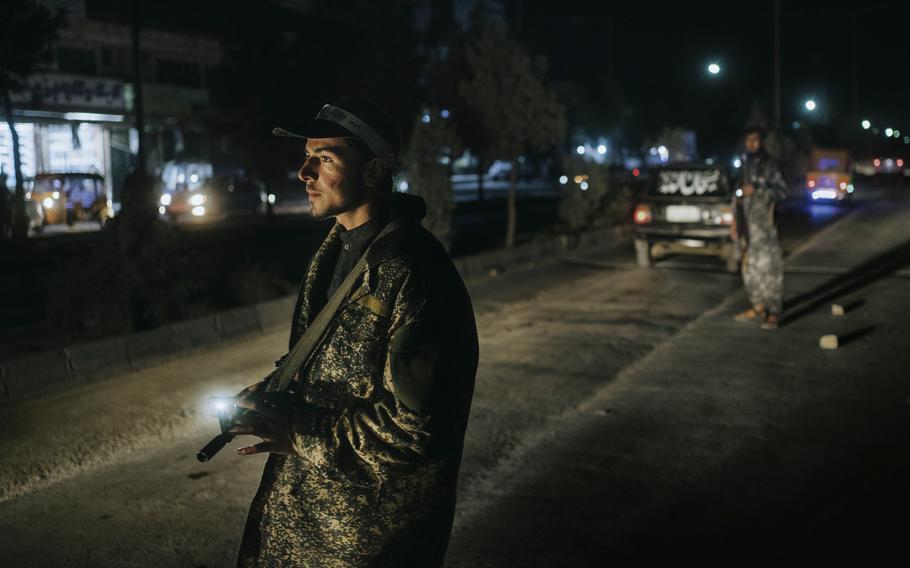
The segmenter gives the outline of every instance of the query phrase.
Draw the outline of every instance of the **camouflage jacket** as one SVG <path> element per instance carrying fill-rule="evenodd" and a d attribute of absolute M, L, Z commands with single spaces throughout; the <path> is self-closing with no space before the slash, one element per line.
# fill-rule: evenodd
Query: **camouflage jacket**
<path fill-rule="evenodd" d="M 765 208 L 772 203 L 777 203 L 787 197 L 788 187 L 776 160 L 765 154 L 753 156 L 747 156 L 743 163 L 742 184 L 752 184 L 755 189 L 755 193 L 751 199 L 753 203 L 761 204 L 760 206 Z"/>
<path fill-rule="evenodd" d="M 423 201 L 396 195 L 393 215 L 400 227 L 375 240 L 367 255 L 367 269 L 336 315 L 314 357 L 300 373 L 299 406 L 291 429 L 296 456 L 270 455 L 250 511 L 238 559 L 238 566 L 308 566 L 329 567 L 442 566 L 454 512 L 455 487 L 478 359 L 477 335 L 471 302 L 457 271 L 440 243 L 419 224 Z M 313 257 L 299 294 L 290 341 L 292 346 L 316 315 L 333 271 L 339 240 L 336 224 Z"/>

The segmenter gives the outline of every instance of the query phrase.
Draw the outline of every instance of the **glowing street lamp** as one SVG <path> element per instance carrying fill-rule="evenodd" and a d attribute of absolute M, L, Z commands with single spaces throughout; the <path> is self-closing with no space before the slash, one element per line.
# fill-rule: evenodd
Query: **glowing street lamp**
<path fill-rule="evenodd" d="M 861 125 L 864 130 L 868 130 L 871 126 L 871 122 L 868 120 L 863 120 L 861 123 Z"/>
<path fill-rule="evenodd" d="M 885 136 L 889 138 L 893 136 L 893 129 L 889 127 L 890 128 L 885 128 L 884 132 Z"/>
<path fill-rule="evenodd" d="M 807 111 L 812 112 L 816 110 L 817 106 L 816 102 L 812 99 L 809 99 L 805 101 L 804 106 Z"/>
<path fill-rule="evenodd" d="M 707 67 L 707 71 L 712 75 L 718 75 L 721 70 L 721 68 L 719 64 L 715 62 L 711 62 Z"/>

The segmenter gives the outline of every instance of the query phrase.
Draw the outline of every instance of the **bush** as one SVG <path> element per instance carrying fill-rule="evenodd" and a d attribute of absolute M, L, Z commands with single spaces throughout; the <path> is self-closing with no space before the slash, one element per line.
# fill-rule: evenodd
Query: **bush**
<path fill-rule="evenodd" d="M 574 233 L 589 229 L 620 224 L 627 220 L 631 197 L 628 189 L 623 187 L 612 188 L 608 178 L 606 166 L 574 157 L 567 157 L 563 163 L 563 168 L 569 178 L 568 183 L 563 186 L 563 195 L 559 208 L 559 220 L 563 229 Z"/>
<path fill-rule="evenodd" d="M 176 229 L 158 220 L 155 214 L 139 207 L 133 207 L 106 224 L 98 244 L 69 260 L 59 272 L 57 280 L 52 286 L 48 303 L 51 323 L 64 330 L 81 332 L 89 337 L 147 329 L 174 320 L 193 316 L 205 311 L 207 306 L 193 299 L 193 293 L 200 288 L 191 274 L 185 253 Z M 134 179 L 125 184 L 125 193 L 139 185 L 148 194 L 151 179 Z"/>
<path fill-rule="evenodd" d="M 290 281 L 265 271 L 258 265 L 244 267 L 227 278 L 225 303 L 231 306 L 252 304 L 270 300 L 296 292 L 298 287 Z"/>

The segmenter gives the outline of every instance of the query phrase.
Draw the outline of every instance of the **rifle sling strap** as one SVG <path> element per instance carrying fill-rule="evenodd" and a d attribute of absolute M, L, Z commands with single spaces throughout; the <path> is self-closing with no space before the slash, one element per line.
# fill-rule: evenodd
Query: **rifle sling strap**
<path fill-rule="evenodd" d="M 388 223 L 374 239 L 316 317 L 308 326 L 303 334 L 284 359 L 272 376 L 268 386 L 267 390 L 281 392 L 286 391 L 294 379 L 298 371 L 307 364 L 316 348 L 320 343 L 330 324 L 344 300 L 352 290 L 354 285 L 364 271 L 368 254 L 374 243 L 398 227 L 398 223 L 393 220 Z"/>

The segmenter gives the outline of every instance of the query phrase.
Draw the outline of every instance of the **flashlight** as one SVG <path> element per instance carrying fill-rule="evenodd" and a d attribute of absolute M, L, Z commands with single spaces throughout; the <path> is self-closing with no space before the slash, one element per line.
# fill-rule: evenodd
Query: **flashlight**
<path fill-rule="evenodd" d="M 209 400 L 209 407 L 213 416 L 223 415 L 229 413 L 234 407 L 234 399 L 230 397 L 211 397 Z"/>

